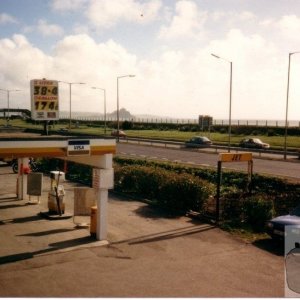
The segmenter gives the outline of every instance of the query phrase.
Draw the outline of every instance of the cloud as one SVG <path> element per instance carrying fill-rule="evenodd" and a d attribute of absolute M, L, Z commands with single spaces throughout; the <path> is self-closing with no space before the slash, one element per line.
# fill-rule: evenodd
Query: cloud
<path fill-rule="evenodd" d="M 1 13 L 0 16 L 0 24 L 5 24 L 18 23 L 17 19 L 12 16 L 5 13 Z"/>
<path fill-rule="evenodd" d="M 58 25 L 54 24 L 49 24 L 46 20 L 40 19 L 38 22 L 37 27 L 37 31 L 38 31 L 44 36 L 59 36 L 63 35 L 64 31 L 63 28 Z"/>
<path fill-rule="evenodd" d="M 0 39 L 0 78 L 4 88 L 18 88 L 22 90 L 11 102 L 12 107 L 30 107 L 29 83 L 30 79 L 39 78 L 55 79 L 68 82 L 84 82 L 86 85 L 72 87 L 72 111 L 80 111 L 103 112 L 103 96 L 97 90 L 92 90 L 91 85 L 106 89 L 107 97 L 107 111 L 110 112 L 116 109 L 116 86 L 118 75 L 136 74 L 136 78 L 124 78 L 120 80 L 119 91 L 120 107 L 124 107 L 134 114 L 150 114 L 183 118 L 196 118 L 200 114 L 209 114 L 216 118 L 228 118 L 229 87 L 229 66 L 228 62 L 214 58 L 209 54 L 213 52 L 218 55 L 233 62 L 233 75 L 232 118 L 259 119 L 284 119 L 287 69 L 287 60 L 273 43 L 258 34 L 247 34 L 237 29 L 232 29 L 223 36 L 196 48 L 176 50 L 161 47 L 157 57 L 139 59 L 136 55 L 112 39 L 102 42 L 98 42 L 86 34 L 70 35 L 61 39 L 53 49 L 52 54 L 47 54 L 35 47 L 22 35 L 15 35 L 8 39 Z M 299 111 L 296 100 L 300 97 L 300 90 L 295 81 L 300 75 L 296 67 L 296 55 L 291 76 L 290 103 L 289 119 L 299 119 Z M 61 110 L 69 111 L 69 86 L 62 83 L 60 89 Z"/>
<path fill-rule="evenodd" d="M 180 37 L 192 37 L 198 35 L 203 31 L 203 25 L 207 17 L 207 13 L 199 10 L 195 2 L 186 0 L 181 0 L 176 3 L 175 14 L 171 20 L 170 24 L 168 26 L 164 26 L 160 29 L 159 37 L 165 39 L 172 39 Z"/>
<path fill-rule="evenodd" d="M 295 15 L 285 15 L 287 16 L 283 16 L 278 22 L 277 25 L 281 31 L 283 35 L 284 35 L 289 38 L 296 39 L 298 40 L 298 36 L 300 31 L 300 18 Z"/>
<path fill-rule="evenodd" d="M 25 36 L 17 34 L 8 39 L 8 38 L 0 40 L 0 58 L 2 62 L 0 66 L 1 82 L 2 89 L 21 89 L 21 92 L 13 94 L 11 101 L 11 107 L 29 108 L 30 104 L 29 87 L 29 80 L 35 77 L 42 78 L 48 76 L 52 63 L 52 58 L 46 55 L 40 50 L 29 43 Z"/>
<path fill-rule="evenodd" d="M 162 4 L 160 0 L 152 0 L 145 2 L 141 2 L 134 0 L 104 0 L 100 1 L 96 0 L 91 0 L 90 4 L 86 13 L 86 15 L 93 26 L 100 28 L 107 28 L 112 27 L 121 22 L 128 22 L 144 24 L 153 21 L 157 16 L 159 10 Z"/>
<path fill-rule="evenodd" d="M 52 0 L 52 2 L 50 4 L 51 8 L 56 11 L 62 11 L 60 12 L 69 11 L 76 11 L 81 9 L 85 6 L 88 1 L 89 0 Z"/>

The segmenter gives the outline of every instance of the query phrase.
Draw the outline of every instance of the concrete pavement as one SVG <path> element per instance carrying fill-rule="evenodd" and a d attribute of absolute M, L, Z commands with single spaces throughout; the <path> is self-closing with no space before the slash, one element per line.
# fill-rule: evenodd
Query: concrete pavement
<path fill-rule="evenodd" d="M 173 218 L 142 203 L 110 195 L 109 203 L 108 228 L 108 246 L 91 238 L 87 228 L 76 229 L 72 218 L 60 220 L 48 220 L 40 216 L 39 212 L 47 209 L 47 195 L 50 185 L 48 177 L 44 177 L 43 195 L 39 205 L 29 205 L 26 200 L 15 200 L 16 176 L 9 167 L 0 166 L 0 297 L 284 297 L 284 264 L 283 257 L 241 241 L 213 226 L 185 217 Z M 66 192 L 66 213 L 73 215 L 73 188 L 76 184 L 67 181 L 64 185 Z"/>

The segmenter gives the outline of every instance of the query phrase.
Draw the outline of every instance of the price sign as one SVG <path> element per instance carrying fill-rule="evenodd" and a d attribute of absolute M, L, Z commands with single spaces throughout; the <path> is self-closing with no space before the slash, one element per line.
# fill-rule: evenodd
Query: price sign
<path fill-rule="evenodd" d="M 35 79 L 30 81 L 31 95 L 31 105 L 32 119 L 37 120 L 55 120 L 59 119 L 59 100 L 58 85 L 58 81 L 54 80 L 39 79 Z"/>
<path fill-rule="evenodd" d="M 248 152 L 244 152 L 246 153 L 223 153 L 219 154 L 219 160 L 223 162 L 234 162 L 251 161 L 252 159 L 252 153 Z"/>

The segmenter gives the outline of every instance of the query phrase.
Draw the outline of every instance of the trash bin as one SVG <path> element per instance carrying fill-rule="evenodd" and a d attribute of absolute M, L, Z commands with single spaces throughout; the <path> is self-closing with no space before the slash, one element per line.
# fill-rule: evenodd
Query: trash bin
<path fill-rule="evenodd" d="M 89 226 L 90 222 L 91 208 L 92 207 L 96 205 L 96 190 L 92 188 L 88 187 L 75 187 L 74 190 L 74 212 L 73 221 L 76 226 L 81 227 L 85 227 Z"/>
<path fill-rule="evenodd" d="M 91 206 L 91 213 L 90 230 L 90 234 L 92 237 L 96 237 L 97 229 L 97 206 L 93 206 L 92 208 Z"/>

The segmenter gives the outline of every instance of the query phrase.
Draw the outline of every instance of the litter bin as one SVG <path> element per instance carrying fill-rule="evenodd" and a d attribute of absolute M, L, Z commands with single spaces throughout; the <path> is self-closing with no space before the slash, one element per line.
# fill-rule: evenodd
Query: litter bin
<path fill-rule="evenodd" d="M 91 206 L 91 215 L 90 230 L 90 234 L 92 237 L 96 237 L 97 227 L 97 206 L 93 206 L 92 208 Z"/>

